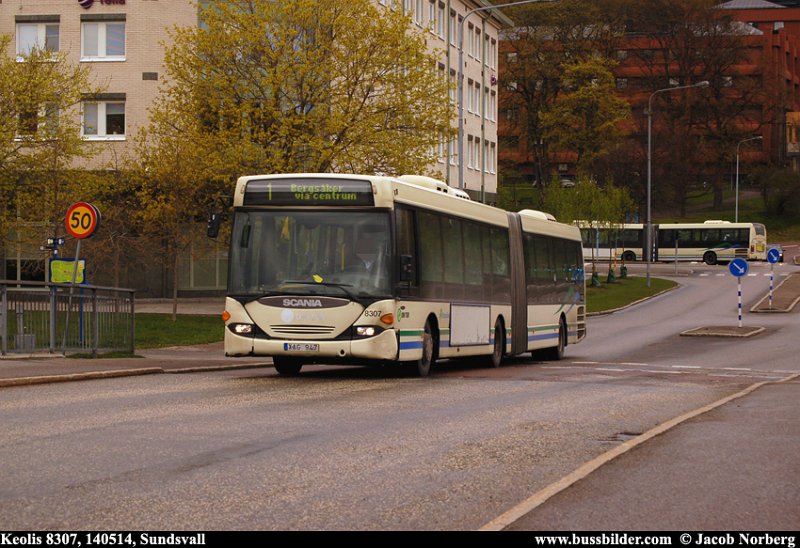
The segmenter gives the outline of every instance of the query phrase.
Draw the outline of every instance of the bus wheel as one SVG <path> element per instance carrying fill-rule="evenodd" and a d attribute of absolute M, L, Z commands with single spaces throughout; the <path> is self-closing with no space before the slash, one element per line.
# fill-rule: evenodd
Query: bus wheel
<path fill-rule="evenodd" d="M 710 265 L 716 265 L 717 263 L 717 256 L 714 252 L 710 251 L 707 251 L 703 256 L 703 260 L 705 264 Z"/>
<path fill-rule="evenodd" d="M 437 338 L 434 329 L 431 324 L 430 320 L 426 321 L 422 339 L 422 357 L 416 362 L 417 370 L 417 374 L 421 377 L 427 377 L 432 366 L 435 363 Z"/>
<path fill-rule="evenodd" d="M 622 256 L 623 261 L 628 262 L 635 262 L 636 260 L 636 256 L 634 252 L 632 251 L 625 251 Z"/>
<path fill-rule="evenodd" d="M 486 359 L 487 366 L 495 368 L 499 367 L 501 364 L 505 349 L 505 332 L 502 320 L 499 317 L 496 321 L 494 329 L 494 345 L 492 354 Z"/>
<path fill-rule="evenodd" d="M 277 372 L 282 376 L 298 376 L 303 364 L 298 359 L 279 356 L 275 356 L 273 359 L 273 364 Z"/>
<path fill-rule="evenodd" d="M 547 360 L 557 361 L 563 359 L 565 354 L 565 349 L 567 342 L 567 332 L 565 323 L 562 317 L 559 323 L 558 340 L 558 346 L 547 349 L 544 353 Z"/>

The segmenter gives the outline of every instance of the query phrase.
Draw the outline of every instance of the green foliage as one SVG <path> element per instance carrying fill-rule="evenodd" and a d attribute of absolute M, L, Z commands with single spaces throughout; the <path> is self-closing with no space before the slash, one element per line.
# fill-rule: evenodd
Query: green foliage
<path fill-rule="evenodd" d="M 595 162 L 610 152 L 621 140 L 625 135 L 622 124 L 630 115 L 630 107 L 626 101 L 615 94 L 615 79 L 611 70 L 616 63 L 594 56 L 588 59 L 566 65 L 564 70 L 563 81 L 568 90 L 558 97 L 550 110 L 541 115 L 543 129 L 545 138 L 549 139 L 554 149 L 558 150 L 573 151 L 577 152 L 579 173 L 592 174 L 592 167 Z"/>
<path fill-rule="evenodd" d="M 448 98 L 449 85 L 437 72 L 435 58 L 428 52 L 424 37 L 399 10 L 383 9 L 370 0 L 234 0 L 215 4 L 203 13 L 204 27 L 176 29 L 166 57 L 168 87 L 154 113 L 154 123 L 171 125 L 204 151 L 203 164 L 213 178 L 230 180 L 241 174 L 332 171 L 399 174 L 426 172 L 434 161 L 436 144 L 452 136 L 452 107 Z"/>
<path fill-rule="evenodd" d="M 136 315 L 135 348 L 139 349 L 202 344 L 216 342 L 223 340 L 224 328 L 223 324 L 219 316 L 180 315 L 174 320 L 167 314 L 156 314 L 142 313 Z"/>
<path fill-rule="evenodd" d="M 16 231 L 16 240 L 23 243 L 24 237 L 42 238 L 44 226 L 59 226 L 68 205 L 77 198 L 88 179 L 84 173 L 73 169 L 77 160 L 89 158 L 97 152 L 91 144 L 80 137 L 79 107 L 85 93 L 97 93 L 100 89 L 93 89 L 88 75 L 90 69 L 68 63 L 66 54 L 36 48 L 20 59 L 7 54 L 12 38 L 7 36 L 0 36 L 0 150 L 0 239 L 6 238 L 10 225 L 27 227 Z"/>
<path fill-rule="evenodd" d="M 629 277 L 619 278 L 614 282 L 587 287 L 587 313 L 608 311 L 623 307 L 637 301 L 657 294 L 677 286 L 677 282 L 658 278 L 651 278 L 651 287 L 647 287 L 645 277 Z"/>

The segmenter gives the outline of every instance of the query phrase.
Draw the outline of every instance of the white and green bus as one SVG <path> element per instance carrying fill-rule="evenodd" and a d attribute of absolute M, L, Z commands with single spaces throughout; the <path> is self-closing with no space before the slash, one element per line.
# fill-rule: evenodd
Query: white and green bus
<path fill-rule="evenodd" d="M 665 262 L 680 261 L 701 261 L 711 265 L 728 262 L 737 257 L 753 260 L 766 261 L 767 238 L 765 225 L 758 223 L 735 223 L 718 220 L 709 220 L 702 223 L 681 223 L 653 225 L 655 247 L 652 260 Z M 596 222 L 580 222 L 583 241 L 584 259 L 608 260 L 613 259 L 629 262 L 645 260 L 645 224 L 624 224 L 611 227 L 602 227 Z"/>
<path fill-rule="evenodd" d="M 225 318 L 225 354 L 231 356 L 254 355 L 271 356 L 279 374 L 296 375 L 304 364 L 331 364 L 412 363 L 423 377 L 438 359 L 481 357 L 490 366 L 498 367 L 503 357 L 535 351 L 560 359 L 566 346 L 581 341 L 586 335 L 584 273 L 579 229 L 552 221 L 539 211 L 512 213 L 468 200 L 447 185 L 426 178 L 320 174 L 246 176 L 239 179 L 235 191 Z"/>

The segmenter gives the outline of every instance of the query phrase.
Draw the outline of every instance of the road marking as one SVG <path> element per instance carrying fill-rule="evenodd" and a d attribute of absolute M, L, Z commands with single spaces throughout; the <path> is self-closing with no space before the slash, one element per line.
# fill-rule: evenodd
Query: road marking
<path fill-rule="evenodd" d="M 723 277 L 726 275 L 723 273 L 718 273 L 714 275 L 717 277 Z"/>
<path fill-rule="evenodd" d="M 597 371 L 605 371 L 620 372 L 624 372 L 625 370 L 626 369 L 616 368 L 596 368 Z"/>
<path fill-rule="evenodd" d="M 750 368 L 722 368 L 723 370 L 732 371 L 752 371 L 752 369 Z"/>
<path fill-rule="evenodd" d="M 767 384 L 775 384 L 790 381 L 800 377 L 800 374 L 794 374 L 777 381 L 764 381 L 756 383 L 735 394 L 731 395 L 667 421 L 634 438 L 624 442 L 612 449 L 587 462 L 568 475 L 542 489 L 483 526 L 478 529 L 484 531 L 500 531 L 535 509 L 557 494 L 586 477 L 603 465 L 649 440 L 689 420 L 719 407 L 729 402 L 747 395 Z"/>
<path fill-rule="evenodd" d="M 710 273 L 702 273 L 698 276 L 703 277 L 707 277 L 711 275 Z"/>
<path fill-rule="evenodd" d="M 647 366 L 650 364 L 643 363 L 627 362 L 623 362 L 618 365 L 634 366 L 638 366 L 642 367 Z"/>
<path fill-rule="evenodd" d="M 698 366 L 697 366 L 677 365 L 673 365 L 669 367 L 680 369 L 699 369 L 702 367 Z"/>

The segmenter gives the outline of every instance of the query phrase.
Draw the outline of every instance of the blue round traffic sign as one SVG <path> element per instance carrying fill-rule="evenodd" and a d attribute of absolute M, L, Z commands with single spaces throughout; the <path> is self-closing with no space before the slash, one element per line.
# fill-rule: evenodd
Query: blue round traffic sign
<path fill-rule="evenodd" d="M 748 272 L 749 266 L 746 260 L 741 258 L 734 258 L 729 264 L 729 270 L 732 275 L 736 277 L 741 277 L 745 276 Z"/>
<path fill-rule="evenodd" d="M 778 248 L 773 247 L 768 250 L 767 255 L 767 259 L 769 263 L 774 264 L 779 262 L 781 253 Z"/>

